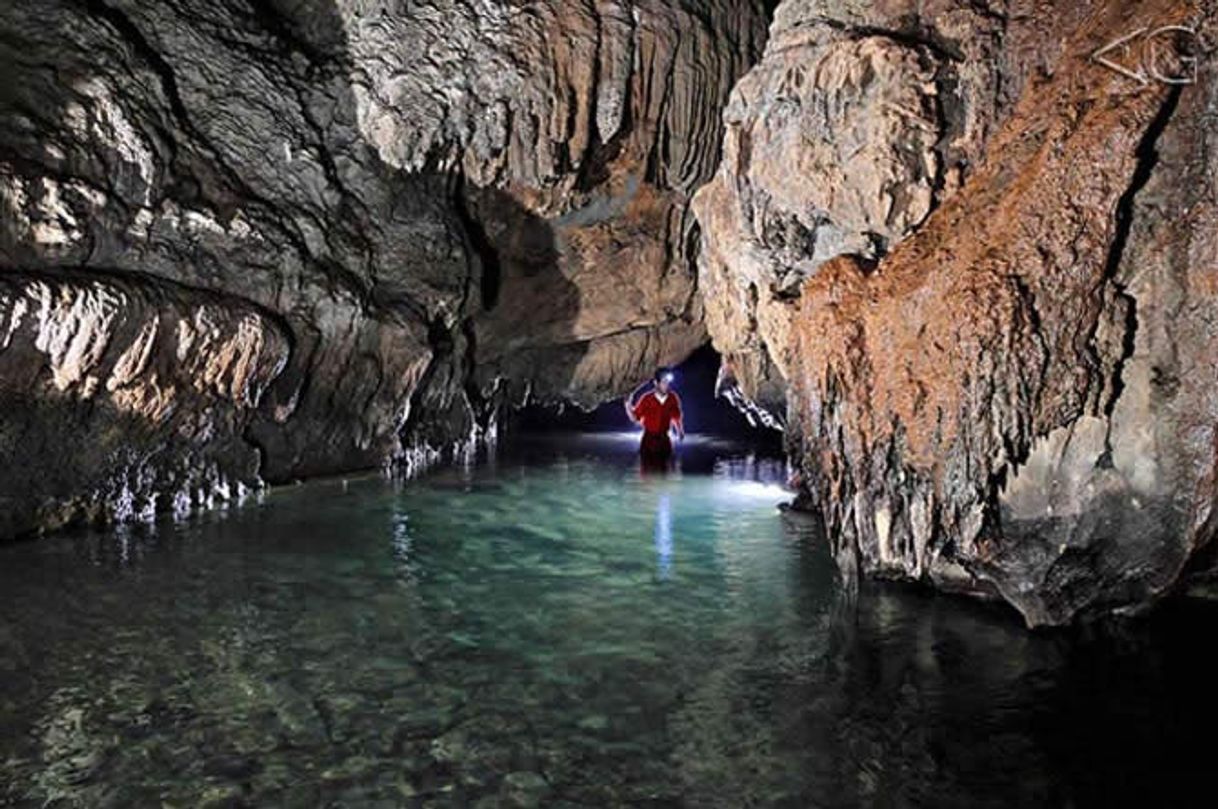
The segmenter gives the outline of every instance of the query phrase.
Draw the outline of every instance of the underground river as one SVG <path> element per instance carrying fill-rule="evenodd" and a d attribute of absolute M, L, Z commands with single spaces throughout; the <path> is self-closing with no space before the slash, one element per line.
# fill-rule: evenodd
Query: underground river
<path fill-rule="evenodd" d="M 1103 806 L 1134 803 L 1169 805 L 1206 779 L 1211 755 L 1188 739 L 1205 738 L 1218 715 L 1207 695 L 1218 672 L 1202 641 L 1217 616 L 1199 605 L 1169 607 L 1151 621 L 1101 629 L 1030 634 L 1008 610 L 892 586 L 867 585 L 856 596 L 843 587 L 813 523 L 782 513 L 784 464 L 728 443 L 693 438 L 683 452 L 680 474 L 641 477 L 630 440 L 603 434 L 510 446 L 466 469 L 443 469 L 403 484 L 372 477 L 290 486 L 195 520 L 117 531 L 75 534 L 0 547 L 0 806 L 827 806 Z"/>

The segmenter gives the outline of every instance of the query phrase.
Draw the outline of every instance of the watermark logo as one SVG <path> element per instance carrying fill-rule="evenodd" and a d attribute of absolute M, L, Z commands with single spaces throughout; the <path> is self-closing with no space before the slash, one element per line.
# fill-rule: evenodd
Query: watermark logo
<path fill-rule="evenodd" d="M 1197 82 L 1199 73 L 1198 60 L 1199 41 L 1197 31 L 1187 26 L 1172 25 L 1156 28 L 1144 27 L 1113 41 L 1091 54 L 1092 60 L 1145 86 L 1155 83 L 1171 85 L 1191 85 Z"/>

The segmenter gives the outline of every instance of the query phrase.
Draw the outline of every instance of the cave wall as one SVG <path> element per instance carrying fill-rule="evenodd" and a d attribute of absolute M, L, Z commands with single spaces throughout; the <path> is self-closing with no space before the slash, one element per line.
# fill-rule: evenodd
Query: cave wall
<path fill-rule="evenodd" d="M 500 408 L 536 400 L 596 404 L 711 338 L 724 357 L 722 392 L 767 423 L 784 425 L 803 480 L 802 503 L 822 511 L 842 569 L 1006 599 L 1034 626 L 1143 606 L 1172 591 L 1212 579 L 1215 478 L 1214 324 L 1216 188 L 1213 0 L 1083 4 L 1061 0 L 783 0 L 768 31 L 764 0 L 603 0 L 512 2 L 473 0 L 16 0 L 0 15 L 0 448 L 0 536 L 204 507 L 270 481 L 382 466 L 410 470 L 493 437 Z M 1138 81 L 1089 58 L 1096 49 L 1135 31 L 1190 26 L 1196 36 L 1139 40 L 1113 55 L 1171 73 L 1190 52 L 1200 68 L 1195 84 Z"/>
<path fill-rule="evenodd" d="M 722 0 L 539 2 L 316 0 L 17 0 L 0 8 L 0 440 L 4 448 L 2 537 L 36 532 L 82 519 L 113 520 L 202 507 L 261 483 L 385 465 L 405 468 L 466 450 L 495 431 L 495 414 L 504 404 L 560 399 L 589 404 L 624 391 L 656 365 L 678 361 L 706 341 L 692 260 L 699 243 L 688 201 L 717 165 L 723 106 L 735 81 L 761 54 L 766 24 L 764 3 Z"/>
<path fill-rule="evenodd" d="M 780 6 L 763 61 L 741 81 L 727 108 L 724 158 L 716 176 L 694 200 L 704 239 L 700 276 L 708 328 L 743 392 L 788 421 L 803 478 L 803 502 L 823 513 L 833 548 L 845 572 L 918 581 L 1009 601 L 1031 625 L 1060 624 L 1094 613 L 1137 610 L 1205 573 L 1214 532 L 1216 451 L 1215 208 L 1218 203 L 1213 125 L 1218 96 L 1212 59 L 1214 4 L 1207 2 L 1071 3 L 890 2 L 873 4 L 788 0 Z M 1115 59 L 1151 62 L 1163 76 L 1186 75 L 1194 57 L 1201 71 L 1193 85 L 1141 82 L 1090 59 L 1096 49 L 1130 34 L 1172 25 L 1195 28 L 1196 35 L 1136 40 Z"/>

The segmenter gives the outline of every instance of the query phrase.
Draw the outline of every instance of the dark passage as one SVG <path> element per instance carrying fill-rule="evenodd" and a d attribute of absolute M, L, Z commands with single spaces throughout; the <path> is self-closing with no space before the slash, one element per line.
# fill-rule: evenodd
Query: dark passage
<path fill-rule="evenodd" d="M 726 400 L 716 396 L 715 389 L 720 357 L 708 343 L 673 370 L 675 375 L 674 387 L 681 399 L 687 433 L 735 439 L 754 445 L 760 449 L 777 452 L 781 450 L 781 432 L 751 426 L 745 417 Z M 637 431 L 624 414 L 621 398 L 605 403 L 590 412 L 574 407 L 561 408 L 537 406 L 526 407 L 518 413 L 512 423 L 514 433 Z M 649 371 L 638 383 L 642 383 L 651 375 Z"/>

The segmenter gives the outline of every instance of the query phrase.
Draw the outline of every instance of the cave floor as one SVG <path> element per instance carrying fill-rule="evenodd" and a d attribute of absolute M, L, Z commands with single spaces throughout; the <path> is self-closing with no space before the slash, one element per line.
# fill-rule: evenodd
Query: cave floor
<path fill-rule="evenodd" d="M 814 524 L 782 513 L 784 464 L 727 442 L 695 438 L 684 448 L 680 474 L 640 475 L 629 435 L 522 440 L 466 469 L 444 469 L 403 484 L 372 478 L 312 482 L 191 521 L 57 537 L 0 548 L 0 763 L 0 806 L 276 805 L 568 806 L 1056 806 L 1171 805 L 1209 777 L 1206 737 L 1218 715 L 1203 696 L 1218 673 L 1199 640 L 1218 619 L 1207 607 L 1180 607 L 1124 630 L 1028 634 L 1011 612 L 893 587 L 865 587 L 855 596 L 842 587 Z"/>

